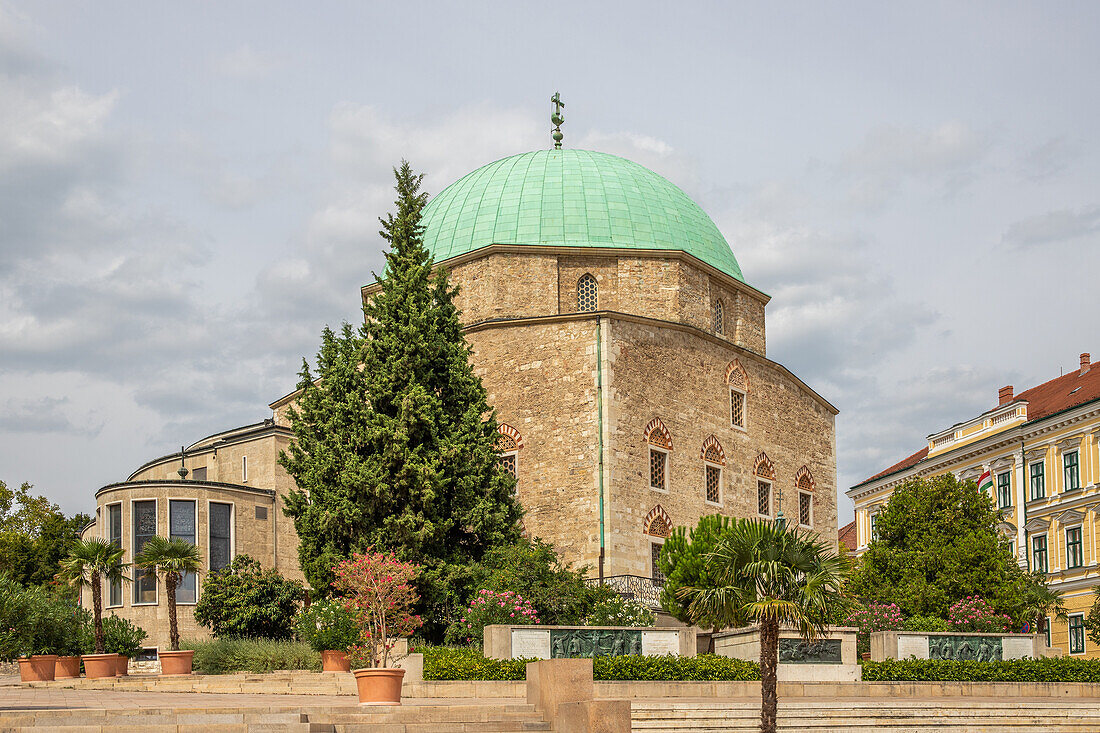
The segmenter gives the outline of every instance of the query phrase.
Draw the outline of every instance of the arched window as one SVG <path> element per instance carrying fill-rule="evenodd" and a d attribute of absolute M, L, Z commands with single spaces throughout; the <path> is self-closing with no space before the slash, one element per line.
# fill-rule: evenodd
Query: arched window
<path fill-rule="evenodd" d="M 815 484 L 812 475 L 807 466 L 803 465 L 796 474 L 796 486 L 799 499 L 799 524 L 804 527 L 813 527 L 813 500 Z"/>
<path fill-rule="evenodd" d="M 721 335 L 725 334 L 725 327 L 724 304 L 723 300 L 720 298 L 715 301 L 714 310 L 714 330 L 716 334 Z"/>
<path fill-rule="evenodd" d="M 706 503 L 721 506 L 722 496 L 722 488 L 723 468 L 726 462 L 724 452 L 721 445 L 715 436 L 711 435 L 704 442 L 701 449 L 701 457 L 704 463 L 704 496 Z"/>
<path fill-rule="evenodd" d="M 592 312 L 597 310 L 598 302 L 598 287 L 596 279 L 590 274 L 586 273 L 578 280 L 577 287 L 577 309 L 581 312 Z"/>
<path fill-rule="evenodd" d="M 522 438 L 517 430 L 510 425 L 502 423 L 498 427 L 499 436 L 498 441 L 498 448 L 501 453 L 501 466 L 514 477 L 518 479 L 518 452 L 523 446 Z"/>
<path fill-rule="evenodd" d="M 644 434 L 649 450 L 649 464 L 650 488 L 657 491 L 668 492 L 668 458 L 673 446 L 671 436 L 659 418 L 654 418 L 646 427 Z"/>
<path fill-rule="evenodd" d="M 766 517 L 773 517 L 773 485 L 776 477 L 774 465 L 763 451 L 755 458 L 753 474 L 757 477 L 758 501 L 758 515 Z"/>
<path fill-rule="evenodd" d="M 727 366 L 726 377 L 729 390 L 730 418 L 731 427 L 742 430 L 746 430 L 746 418 L 747 396 L 749 389 L 749 382 L 748 375 L 739 361 L 735 359 Z"/>
<path fill-rule="evenodd" d="M 644 520 L 643 527 L 644 533 L 649 536 L 650 563 L 651 577 L 655 583 L 663 583 L 665 579 L 659 568 L 659 557 L 664 541 L 671 535 L 672 523 L 668 513 L 658 504 L 649 513 Z"/>

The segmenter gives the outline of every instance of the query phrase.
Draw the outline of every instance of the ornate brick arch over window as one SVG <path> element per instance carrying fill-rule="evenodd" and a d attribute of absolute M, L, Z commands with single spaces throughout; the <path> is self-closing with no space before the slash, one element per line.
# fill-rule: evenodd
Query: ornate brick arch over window
<path fill-rule="evenodd" d="M 498 441 L 498 447 L 501 453 L 501 466 L 514 477 L 518 479 L 518 451 L 523 448 L 523 441 L 519 432 L 511 425 L 501 423 L 498 427 L 499 436 Z"/>
<path fill-rule="evenodd" d="M 774 465 L 763 451 L 754 460 L 753 474 L 757 477 L 758 501 L 758 515 L 765 517 L 773 517 L 773 485 L 776 475 Z"/>
<path fill-rule="evenodd" d="M 726 458 L 722 447 L 716 436 L 712 434 L 704 440 L 700 451 L 701 459 L 723 466 L 726 464 Z"/>
<path fill-rule="evenodd" d="M 795 480 L 799 503 L 798 512 L 799 525 L 806 527 L 813 527 L 813 512 L 815 483 L 811 473 L 807 466 L 803 465 L 796 473 Z"/>
<path fill-rule="evenodd" d="M 716 334 L 721 335 L 725 334 L 725 308 L 723 298 L 719 298 L 715 301 L 714 308 L 714 330 Z"/>
<path fill-rule="evenodd" d="M 699 453 L 704 463 L 703 468 L 704 500 L 709 504 L 721 506 L 722 502 L 723 468 L 726 462 L 726 458 L 721 444 L 713 434 L 704 440 Z"/>
<path fill-rule="evenodd" d="M 747 373 L 738 360 L 734 359 L 728 366 L 726 372 L 726 379 L 729 390 L 730 418 L 731 427 L 742 430 L 746 430 L 746 417 L 747 397 L 749 390 L 749 379 Z"/>
<path fill-rule="evenodd" d="M 671 535 L 672 525 L 672 521 L 667 513 L 659 503 L 646 515 L 643 525 L 643 530 L 645 534 L 666 539 Z"/>
<path fill-rule="evenodd" d="M 796 473 L 795 479 L 797 488 L 801 490 L 813 492 L 816 486 L 812 474 L 806 465 L 802 465 Z"/>
<path fill-rule="evenodd" d="M 594 276 L 589 273 L 585 273 L 577 282 L 577 310 L 581 312 L 592 312 L 598 310 L 598 285 Z"/>
<path fill-rule="evenodd" d="M 668 469 L 669 455 L 673 447 L 671 435 L 660 419 L 655 417 L 647 425 L 644 431 L 644 437 L 648 445 L 649 469 L 649 484 L 651 489 L 663 492 L 668 492 Z"/>
<path fill-rule="evenodd" d="M 753 473 L 759 477 L 769 479 L 774 481 L 776 477 L 775 469 L 774 465 L 763 450 L 755 459 L 754 464 Z"/>

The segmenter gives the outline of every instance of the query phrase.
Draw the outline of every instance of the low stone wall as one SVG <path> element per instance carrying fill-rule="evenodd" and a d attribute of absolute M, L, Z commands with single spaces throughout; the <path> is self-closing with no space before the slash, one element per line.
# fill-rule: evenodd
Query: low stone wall
<path fill-rule="evenodd" d="M 870 637 L 871 657 L 872 661 L 883 661 L 887 659 L 930 659 L 995 661 L 1050 656 L 1044 634 L 1004 634 L 973 632 L 923 632 L 885 631 L 872 633 Z"/>
<path fill-rule="evenodd" d="M 586 658 L 598 656 L 616 656 L 634 654 L 696 656 L 696 633 L 694 628 L 583 627 L 519 625 L 489 625 L 484 628 L 483 653 L 486 658 L 505 659 L 535 659 Z"/>
<path fill-rule="evenodd" d="M 823 682 L 828 681 L 859 681 L 862 677 L 862 670 L 857 661 L 856 642 L 858 630 L 854 627 L 829 627 L 824 635 L 814 641 L 806 641 L 793 629 L 785 628 L 780 630 L 778 680 L 785 681 Z M 752 661 L 760 661 L 759 631 L 757 627 L 746 627 L 713 634 L 715 651 L 717 655 Z"/>

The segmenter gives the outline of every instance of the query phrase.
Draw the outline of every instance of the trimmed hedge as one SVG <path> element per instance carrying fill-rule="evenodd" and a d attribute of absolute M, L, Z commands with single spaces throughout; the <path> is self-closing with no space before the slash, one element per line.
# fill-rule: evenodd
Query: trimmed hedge
<path fill-rule="evenodd" d="M 719 681 L 734 680 L 759 680 L 759 666 L 755 663 L 707 654 L 696 657 L 652 656 L 640 656 L 597 657 L 593 661 L 594 680 L 653 680 L 666 681 L 689 680 Z M 498 660 L 485 658 L 479 650 L 473 647 L 416 647 L 417 651 L 424 653 L 424 680 L 525 680 L 526 665 L 531 659 Z"/>
<path fill-rule="evenodd" d="M 262 673 L 278 670 L 308 670 L 319 671 L 321 667 L 320 654 L 304 642 L 263 639 L 222 638 L 206 641 L 187 640 L 181 643 L 181 649 L 194 649 L 193 666 L 196 671 L 203 674 L 222 674 L 240 672 Z"/>
<path fill-rule="evenodd" d="M 1026 659 L 990 662 L 906 659 L 877 662 L 862 661 L 864 681 L 962 681 L 991 682 L 1077 682 L 1100 683 L 1100 659 L 1087 659 L 1064 657 L 1037 659 Z"/>

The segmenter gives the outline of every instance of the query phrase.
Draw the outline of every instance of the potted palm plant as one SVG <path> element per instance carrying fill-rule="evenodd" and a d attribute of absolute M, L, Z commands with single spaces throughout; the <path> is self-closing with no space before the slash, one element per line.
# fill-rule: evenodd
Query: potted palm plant
<path fill-rule="evenodd" d="M 419 598 L 412 585 L 421 570 L 419 566 L 398 560 L 395 554 L 374 552 L 369 549 L 366 553 L 358 553 L 336 565 L 334 586 L 342 595 L 345 606 L 359 624 L 359 644 L 349 648 L 348 656 L 356 681 L 360 704 L 371 705 L 400 705 L 404 669 L 391 666 L 398 660 L 393 651 L 399 639 L 408 636 L 421 625 L 421 618 L 410 612 Z"/>
<path fill-rule="evenodd" d="M 162 675 L 183 675 L 192 673 L 193 650 L 180 650 L 177 618 L 176 589 L 185 573 L 199 573 L 202 563 L 198 548 L 192 543 L 176 538 L 169 539 L 159 536 L 155 536 L 146 541 L 141 551 L 135 558 L 135 565 L 163 576 L 167 593 L 169 624 L 170 651 L 159 651 Z"/>
<path fill-rule="evenodd" d="M 102 595 L 103 581 L 118 582 L 129 579 L 124 576 L 123 549 L 104 539 L 92 538 L 85 540 L 79 540 L 74 543 L 67 557 L 61 561 L 61 578 L 78 589 L 86 585 L 91 589 L 93 610 L 95 653 L 82 656 L 87 678 L 115 677 L 117 663 L 113 654 L 106 653 L 102 621 Z"/>
<path fill-rule="evenodd" d="M 300 613 L 296 622 L 298 636 L 315 650 L 321 654 L 323 672 L 350 672 L 347 650 L 359 640 L 359 629 L 356 619 L 347 609 L 342 600 L 333 598 L 314 602 Z"/>

